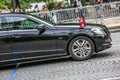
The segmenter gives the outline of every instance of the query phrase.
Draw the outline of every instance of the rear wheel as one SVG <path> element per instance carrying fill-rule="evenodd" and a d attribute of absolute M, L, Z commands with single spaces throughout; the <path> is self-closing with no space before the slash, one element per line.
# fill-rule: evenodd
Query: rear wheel
<path fill-rule="evenodd" d="M 94 45 L 92 40 L 88 38 L 83 36 L 81 36 L 74 38 L 70 43 L 68 48 L 69 52 L 69 53 L 73 59 L 78 60 L 83 60 L 88 59 L 93 55 L 94 49 Z"/>

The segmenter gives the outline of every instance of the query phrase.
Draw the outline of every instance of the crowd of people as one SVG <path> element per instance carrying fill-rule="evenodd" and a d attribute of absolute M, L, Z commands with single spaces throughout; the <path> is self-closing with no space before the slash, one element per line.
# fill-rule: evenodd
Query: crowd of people
<path fill-rule="evenodd" d="M 18 13 L 29 12 L 25 9 L 21 9 L 20 6 L 15 6 L 17 7 L 13 10 L 9 9 L 9 8 L 6 4 L 3 9 L 0 9 L 0 13 L 9 13 L 13 12 Z M 50 10 L 45 6 L 47 5 L 43 5 L 41 10 L 35 11 L 32 12 L 43 12 L 50 11 L 52 10 Z M 53 6 L 52 11 L 54 10 L 60 10 L 65 8 L 65 7 L 62 3 L 60 6 L 56 8 L 54 7 Z M 73 7 L 77 7 L 77 3 L 76 0 L 74 0 L 74 4 Z"/>
<path fill-rule="evenodd" d="M 12 12 L 11 9 L 8 8 L 8 6 L 4 6 L 4 9 L 0 9 L 0 13 L 11 13 Z M 13 12 L 18 13 L 19 13 L 28 12 L 22 9 L 18 6 L 17 6 Z M 45 12 L 50 10 L 44 5 L 43 5 L 41 10 L 37 11 L 40 12 Z M 58 8 L 59 10 L 64 8 L 64 5 L 62 5 Z M 52 11 L 57 9 L 54 7 L 53 6 Z"/>
<path fill-rule="evenodd" d="M 4 9 L 0 9 L 0 13 L 4 13 L 2 14 L 7 13 L 11 13 L 12 11 L 7 7 L 9 6 L 4 6 Z M 19 6 L 17 6 L 14 11 L 14 12 L 19 13 L 19 12 L 23 12 L 22 9 L 21 10 Z"/>

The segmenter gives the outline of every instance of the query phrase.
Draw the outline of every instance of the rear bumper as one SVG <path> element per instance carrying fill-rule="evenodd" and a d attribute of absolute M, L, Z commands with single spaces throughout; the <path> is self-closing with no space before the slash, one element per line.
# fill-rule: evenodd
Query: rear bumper
<path fill-rule="evenodd" d="M 96 43 L 96 48 L 95 52 L 99 52 L 109 48 L 111 48 L 112 44 L 111 43 L 112 41 L 110 37 L 109 38 L 98 40 L 100 41 Z"/>

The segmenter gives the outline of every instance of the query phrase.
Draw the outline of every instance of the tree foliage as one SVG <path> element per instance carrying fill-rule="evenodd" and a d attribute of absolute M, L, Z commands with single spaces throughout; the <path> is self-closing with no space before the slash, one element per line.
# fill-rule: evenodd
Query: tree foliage
<path fill-rule="evenodd" d="M 20 2 L 21 9 L 22 8 L 26 8 L 31 4 L 29 3 L 38 2 L 44 1 L 45 3 L 45 0 L 19 0 Z M 11 1 L 13 0 L 0 0 L 0 9 L 1 9 L 6 5 L 10 8 L 12 8 L 12 2 Z"/>
<path fill-rule="evenodd" d="M 49 10 L 53 10 L 51 9 L 54 8 L 58 9 L 61 5 L 62 3 L 63 5 L 63 2 L 59 2 L 59 3 L 52 1 L 54 2 L 50 1 L 52 2 L 48 2 L 47 5 L 46 5 Z"/>
<path fill-rule="evenodd" d="M 54 6 L 54 8 L 58 8 L 58 5 L 59 7 L 62 3 L 63 2 L 57 3 L 53 1 L 55 0 L 18 0 L 20 1 L 20 5 L 22 9 L 28 8 L 30 4 L 31 3 L 38 2 L 42 2 L 42 1 L 47 3 L 47 5 L 46 5 L 50 11 Z M 12 8 L 12 2 L 11 1 L 13 0 L 0 0 L 0 9 L 1 9 L 6 5 L 10 8 Z"/>
<path fill-rule="evenodd" d="M 1 9 L 6 5 L 8 5 L 11 9 L 11 1 L 9 0 L 0 0 L 0 9 Z"/>

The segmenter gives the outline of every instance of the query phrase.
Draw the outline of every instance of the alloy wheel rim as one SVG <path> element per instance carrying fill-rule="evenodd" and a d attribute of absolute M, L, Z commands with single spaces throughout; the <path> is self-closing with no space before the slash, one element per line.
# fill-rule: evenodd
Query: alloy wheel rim
<path fill-rule="evenodd" d="M 91 46 L 90 42 L 86 41 L 88 40 L 82 39 L 78 39 L 80 40 L 76 40 L 73 44 L 72 47 L 72 51 L 74 55 L 78 57 L 83 58 L 87 57 L 91 52 L 92 47 Z"/>

